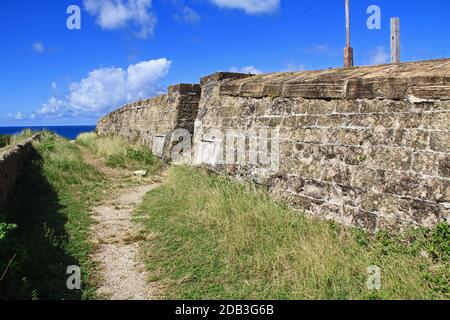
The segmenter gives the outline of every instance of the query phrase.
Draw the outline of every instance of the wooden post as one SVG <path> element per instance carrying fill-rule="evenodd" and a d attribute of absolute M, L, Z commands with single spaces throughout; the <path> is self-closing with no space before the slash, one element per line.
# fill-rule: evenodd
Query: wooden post
<path fill-rule="evenodd" d="M 350 7 L 349 0 L 345 0 L 346 21 L 346 46 L 344 50 L 344 65 L 346 68 L 353 67 L 354 63 L 353 58 L 353 50 L 351 46 L 350 27 Z"/>
<path fill-rule="evenodd" d="M 398 18 L 391 18 L 391 63 L 395 64 L 400 63 L 400 19 Z"/>

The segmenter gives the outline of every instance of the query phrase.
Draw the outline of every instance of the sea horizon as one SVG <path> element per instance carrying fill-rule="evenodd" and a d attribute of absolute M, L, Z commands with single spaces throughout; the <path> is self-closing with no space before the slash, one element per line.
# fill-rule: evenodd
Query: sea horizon
<path fill-rule="evenodd" d="M 29 129 L 36 131 L 48 130 L 55 133 L 68 139 L 73 140 L 80 134 L 82 133 L 94 131 L 97 125 L 47 125 L 37 126 L 39 125 L 26 126 L 20 125 L 22 126 L 0 126 L 0 134 L 11 134 L 9 135 L 20 133 L 22 130 Z"/>

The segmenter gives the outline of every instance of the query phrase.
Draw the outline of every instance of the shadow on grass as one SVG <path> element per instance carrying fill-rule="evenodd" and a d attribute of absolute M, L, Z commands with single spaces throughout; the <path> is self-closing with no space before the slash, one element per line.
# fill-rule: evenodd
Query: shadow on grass
<path fill-rule="evenodd" d="M 53 299 L 57 300 L 64 299 L 81 299 L 81 291 L 69 290 L 66 285 L 67 278 L 66 271 L 69 265 L 79 265 L 76 260 L 65 252 L 68 240 L 67 234 L 64 227 L 68 219 L 60 212 L 63 208 L 56 192 L 42 174 L 43 160 L 36 150 L 32 149 L 29 160 L 25 166 L 22 174 L 17 183 L 16 189 L 12 199 L 6 207 L 4 214 L 6 222 L 15 224 L 19 226 L 0 243 L 0 278 L 8 262 L 15 256 L 8 270 L 0 284 L 0 299 Z"/>

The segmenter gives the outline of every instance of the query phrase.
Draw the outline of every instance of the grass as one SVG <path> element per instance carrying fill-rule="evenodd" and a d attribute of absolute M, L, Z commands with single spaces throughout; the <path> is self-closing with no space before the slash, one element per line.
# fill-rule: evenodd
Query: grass
<path fill-rule="evenodd" d="M 100 198 L 107 186 L 105 178 L 95 169 L 84 162 L 77 146 L 62 138 L 50 133 L 46 132 L 40 141 L 36 142 L 30 160 L 26 165 L 16 187 L 15 195 L 1 215 L 3 222 L 10 226 L 0 239 L 0 273 L 7 269 L 5 276 L 0 282 L 0 299 L 85 299 L 94 297 L 95 288 L 91 279 L 92 263 L 89 258 L 92 248 L 88 241 L 89 227 L 92 223 L 89 212 L 89 207 Z M 83 291 L 69 291 L 66 286 L 66 270 L 69 265 L 81 266 Z M 24 132 L 21 138 L 29 134 Z M 11 261 L 8 269 L 6 265 Z"/>
<path fill-rule="evenodd" d="M 0 148 L 2 148 L 8 145 L 9 145 L 9 143 L 11 136 L 9 135 L 5 135 L 1 134 L 0 137 Z"/>
<path fill-rule="evenodd" d="M 448 224 L 442 224 L 433 229 L 420 229 L 394 235 L 384 232 L 372 235 L 358 229 L 345 228 L 332 223 L 308 218 L 271 199 L 266 192 L 253 186 L 200 170 L 181 166 L 170 168 L 162 186 L 148 193 L 143 204 L 136 211 L 136 218 L 143 222 L 145 228 L 143 232 L 145 261 L 150 273 L 161 286 L 161 291 L 165 298 L 196 299 L 450 299 L 450 229 Z M 110 186 L 106 177 L 84 162 L 78 146 L 46 131 L 35 147 L 18 183 L 14 198 L 0 215 L 0 279 L 6 269 L 5 276 L 0 281 L 0 299 L 87 299 L 96 297 L 91 273 L 94 267 L 89 257 L 92 250 L 87 238 L 92 221 L 88 210 Z M 102 137 L 90 132 L 77 138 L 78 144 L 105 158 L 109 166 L 156 173 L 162 164 L 143 146 L 131 145 L 122 138 Z M 69 291 L 66 286 L 66 270 L 69 265 L 81 266 L 83 291 Z M 366 285 L 369 266 L 379 266 L 381 271 L 381 290 L 369 290 Z M 30 131 L 10 139 L 16 141 L 29 137 Z"/>
<path fill-rule="evenodd" d="M 105 158 L 107 165 L 113 168 L 121 168 L 134 171 L 137 170 L 145 170 L 150 175 L 157 173 L 161 168 L 162 162 L 154 156 L 149 148 L 138 144 L 131 144 L 124 138 L 116 136 L 99 136 L 95 133 L 83 133 L 76 140 L 78 144 L 87 148 L 94 153 Z"/>
<path fill-rule="evenodd" d="M 383 233 L 372 236 L 360 230 L 340 227 L 333 223 L 307 218 L 270 199 L 266 193 L 248 184 L 237 183 L 224 177 L 185 167 L 171 167 L 163 186 L 147 194 L 144 202 L 136 212 L 136 217 L 144 220 L 146 241 L 144 250 L 148 269 L 161 286 L 165 298 L 193 299 L 450 299 L 449 282 L 450 230 L 447 224 L 440 225 L 434 230 L 417 230 L 398 235 Z M 381 290 L 368 290 L 366 283 L 368 278 L 367 268 L 373 265 L 379 266 L 381 270 Z"/>
<path fill-rule="evenodd" d="M 22 142 L 26 139 L 31 137 L 37 132 L 30 130 L 32 129 L 25 129 L 20 132 L 20 133 L 12 135 L 0 135 L 0 148 L 10 147 L 18 144 Z"/>
<path fill-rule="evenodd" d="M 25 139 L 30 138 L 35 134 L 37 133 L 37 132 L 30 129 L 24 129 L 19 133 L 11 136 L 10 138 L 9 145 L 15 145 L 20 143 L 25 140 Z"/>

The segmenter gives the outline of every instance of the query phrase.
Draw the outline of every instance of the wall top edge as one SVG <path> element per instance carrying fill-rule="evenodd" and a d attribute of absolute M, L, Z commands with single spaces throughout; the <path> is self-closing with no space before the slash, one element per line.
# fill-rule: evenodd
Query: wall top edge
<path fill-rule="evenodd" d="M 204 85 L 209 82 L 216 82 L 226 80 L 233 80 L 244 79 L 255 76 L 254 74 L 249 74 L 230 72 L 217 72 L 210 75 L 205 76 L 200 79 L 200 85 Z"/>

